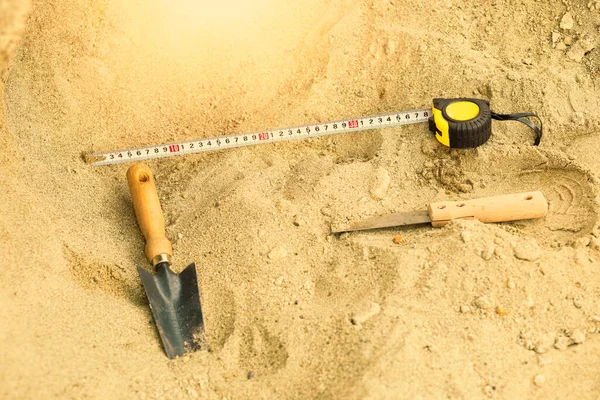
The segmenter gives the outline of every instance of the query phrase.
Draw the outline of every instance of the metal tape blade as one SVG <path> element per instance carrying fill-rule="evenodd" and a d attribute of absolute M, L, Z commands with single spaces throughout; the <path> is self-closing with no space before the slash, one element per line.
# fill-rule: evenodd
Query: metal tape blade
<path fill-rule="evenodd" d="M 113 151 L 88 154 L 83 157 L 87 164 L 94 166 L 99 166 L 134 161 L 138 162 L 143 160 L 234 148 L 239 147 L 329 135 L 355 131 L 369 130 L 427 122 L 432 113 L 431 108 L 407 111 L 326 122 L 257 132 L 236 134 L 224 136 L 153 145 Z"/>

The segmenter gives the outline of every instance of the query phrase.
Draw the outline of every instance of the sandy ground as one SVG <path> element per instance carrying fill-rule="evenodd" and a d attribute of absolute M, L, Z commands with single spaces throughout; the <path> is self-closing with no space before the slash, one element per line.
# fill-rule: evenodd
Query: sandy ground
<path fill-rule="evenodd" d="M 193 6 L 184 2 L 105 0 L 90 2 L 64 0 L 27 2 L 0 0 L 0 307 L 0 399 L 102 398 L 318 399 L 473 398 L 563 398 L 596 399 L 600 397 L 600 273 L 599 182 L 600 1 L 383 1 L 309 0 L 287 4 L 273 0 Z M 420 125 L 151 161 L 173 245 L 176 271 L 196 260 L 211 352 L 201 351 L 170 362 L 164 355 L 135 265 L 147 266 L 125 179 L 127 164 L 93 168 L 81 161 L 83 153 L 423 107 L 435 97 L 475 96 L 488 99 L 499 112 L 536 111 L 545 121 L 545 136 L 539 149 L 532 147 L 533 133 L 515 122 L 495 122 L 492 140 L 476 150 L 446 150 Z M 422 209 L 430 201 L 468 198 L 541 189 L 551 203 L 545 220 L 488 225 L 464 220 L 440 229 L 422 227 L 330 236 L 329 225 L 382 213 Z M 405 239 L 399 246 L 391 240 L 400 233 Z"/>

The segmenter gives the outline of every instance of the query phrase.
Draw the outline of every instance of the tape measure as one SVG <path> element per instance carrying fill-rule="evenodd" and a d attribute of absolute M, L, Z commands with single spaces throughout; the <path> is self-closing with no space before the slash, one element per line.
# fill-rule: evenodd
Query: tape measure
<path fill-rule="evenodd" d="M 492 112 L 486 100 L 466 98 L 451 99 L 435 98 L 431 108 L 370 116 L 263 131 L 168 143 L 85 155 L 84 159 L 86 163 L 95 166 L 109 165 L 118 163 L 189 154 L 261 144 L 336 134 L 347 132 L 373 129 L 428 122 L 430 130 L 441 144 L 451 148 L 473 148 L 484 144 L 491 135 L 491 120 L 514 120 L 524 123 L 536 132 L 535 146 L 539 144 L 542 134 L 542 123 L 538 116 L 532 113 L 500 114 Z M 526 118 L 533 117 L 539 119 L 539 125 L 535 125 Z"/>
<path fill-rule="evenodd" d="M 521 122 L 533 129 L 536 134 L 534 145 L 539 145 L 542 135 L 542 121 L 535 113 L 500 114 L 492 112 L 487 100 L 467 98 L 449 99 L 438 98 L 433 100 L 432 115 L 429 119 L 429 130 L 436 135 L 436 139 L 444 145 L 453 148 L 474 148 L 483 144 L 491 137 L 491 120 L 513 120 Z M 528 120 L 529 117 L 535 117 L 539 122 L 539 127 Z"/>

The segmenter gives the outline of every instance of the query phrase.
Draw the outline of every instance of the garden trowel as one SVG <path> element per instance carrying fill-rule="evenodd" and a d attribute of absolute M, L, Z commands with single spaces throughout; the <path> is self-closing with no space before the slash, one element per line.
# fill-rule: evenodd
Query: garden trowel
<path fill-rule="evenodd" d="M 165 235 L 164 220 L 151 169 L 143 164 L 137 164 L 128 169 L 127 178 L 138 223 L 146 240 L 145 253 L 148 260 L 156 270 L 155 276 L 138 265 L 138 268 L 166 354 L 171 359 L 189 352 L 205 347 L 203 314 L 202 314 L 195 262 L 191 264 L 179 274 L 174 273 L 170 268 L 172 257 L 172 245 Z"/>

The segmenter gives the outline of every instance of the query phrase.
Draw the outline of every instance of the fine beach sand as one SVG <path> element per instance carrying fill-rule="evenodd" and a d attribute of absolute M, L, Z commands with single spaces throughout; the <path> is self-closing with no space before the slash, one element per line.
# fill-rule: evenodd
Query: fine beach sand
<path fill-rule="evenodd" d="M 257 0 L 253 2 L 220 1 L 217 5 L 176 6 L 177 1 L 75 0 L 40 1 L 0 0 L 0 399 L 113 398 L 153 399 L 174 398 L 241 399 L 555 398 L 600 399 L 600 194 L 600 2 L 579 0 L 463 2 L 450 0 L 298 1 Z M 143 255 L 143 238 L 136 223 L 125 178 L 128 163 L 94 168 L 84 163 L 82 154 L 424 107 L 435 97 L 485 97 L 497 112 L 535 111 L 545 121 L 542 145 L 534 148 L 532 130 L 517 122 L 493 122 L 493 136 L 482 148 L 451 151 L 438 143 L 423 124 L 148 161 L 155 175 L 177 271 L 196 261 L 209 349 L 169 361 L 164 354 L 135 265 L 149 266 Z M 432 201 L 465 199 L 540 189 L 549 201 L 549 215 L 542 220 L 485 225 L 477 221 L 458 221 L 439 229 L 424 226 L 331 236 L 329 226 L 384 213 L 419 210 Z"/>

